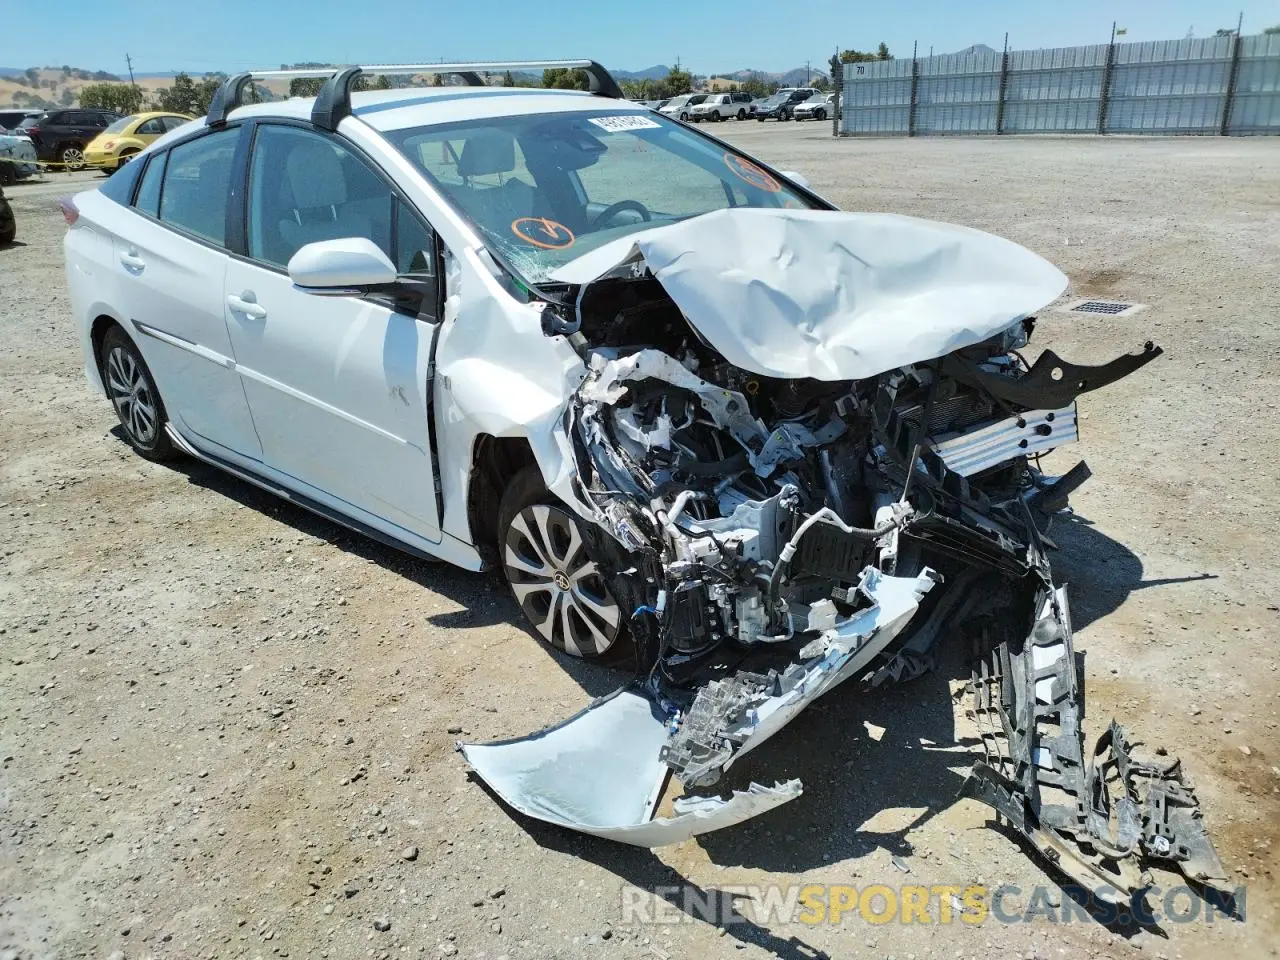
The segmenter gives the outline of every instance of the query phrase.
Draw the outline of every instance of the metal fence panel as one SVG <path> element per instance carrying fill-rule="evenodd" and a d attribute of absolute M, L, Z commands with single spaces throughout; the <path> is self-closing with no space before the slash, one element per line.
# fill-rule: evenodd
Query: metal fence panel
<path fill-rule="evenodd" d="M 959 54 L 845 65 L 840 130 L 847 135 L 1070 133 L 1235 134 L 1280 133 L 1280 34 L 1237 38 L 1233 36 L 1123 44 L 1107 44 L 983 54 Z"/>
<path fill-rule="evenodd" d="M 1280 34 L 1242 37 L 1239 65 L 1230 114 L 1228 132 L 1238 134 L 1280 134 Z"/>

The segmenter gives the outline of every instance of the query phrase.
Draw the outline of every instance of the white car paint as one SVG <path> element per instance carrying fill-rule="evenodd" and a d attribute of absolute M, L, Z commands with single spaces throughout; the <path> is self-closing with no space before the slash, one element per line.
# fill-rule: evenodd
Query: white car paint
<path fill-rule="evenodd" d="M 771 377 L 841 380 L 863 379 L 907 364 L 932 359 L 985 340 L 1058 297 L 1068 285 L 1067 276 L 1043 258 L 1012 241 L 970 228 L 898 215 L 803 210 L 742 208 L 721 210 L 674 224 L 641 231 L 603 245 L 553 272 L 555 280 L 584 284 L 643 260 L 695 328 L 735 366 Z"/>

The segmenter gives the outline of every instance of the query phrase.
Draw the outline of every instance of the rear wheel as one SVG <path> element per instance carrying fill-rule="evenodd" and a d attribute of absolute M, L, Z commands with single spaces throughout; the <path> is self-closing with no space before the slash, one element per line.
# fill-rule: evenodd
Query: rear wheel
<path fill-rule="evenodd" d="M 521 470 L 510 483 L 499 508 L 499 548 L 504 571 L 518 605 L 542 640 L 560 651 L 589 660 L 600 659 L 616 649 L 626 636 L 620 609 L 609 590 L 600 571 L 586 551 L 579 518 L 545 489 L 539 468 L 533 464 Z"/>
<path fill-rule="evenodd" d="M 740 108 L 737 113 L 737 120 L 741 121 L 746 119 L 747 114 L 745 109 Z"/>
<path fill-rule="evenodd" d="M 175 459 L 177 452 L 165 430 L 167 416 L 153 378 L 136 346 L 120 328 L 113 326 L 103 337 L 100 355 L 100 366 L 106 391 L 115 409 L 127 442 L 141 456 L 154 462 Z"/>
<path fill-rule="evenodd" d="M 121 153 L 114 169 L 115 171 L 119 171 L 121 169 L 128 163 L 131 158 L 139 152 L 138 150 L 128 150 Z"/>

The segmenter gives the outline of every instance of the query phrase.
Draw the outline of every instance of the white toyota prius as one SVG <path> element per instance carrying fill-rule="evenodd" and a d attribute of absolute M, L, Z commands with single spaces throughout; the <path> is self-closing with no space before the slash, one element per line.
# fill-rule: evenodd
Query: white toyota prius
<path fill-rule="evenodd" d="M 465 744 L 467 762 L 511 805 L 536 818 L 623 841 L 654 846 L 732 824 L 795 798 L 799 782 L 759 785 L 726 798 L 694 796 L 823 693 L 904 682 L 935 666 L 945 645 L 963 643 L 973 659 L 975 708 L 987 753 L 969 787 L 1077 880 L 1127 898 L 1148 858 L 1166 859 L 1206 884 L 1222 873 L 1176 765 L 1113 784 L 1099 771 L 1134 768 L 1123 731 L 1114 727 L 1087 753 L 1066 591 L 1051 578 L 1049 524 L 1089 473 L 1083 462 L 1055 478 L 1038 470 L 1039 455 L 1077 441 L 1076 398 L 1137 370 L 1161 352 L 1152 344 L 1100 366 L 1074 365 L 1048 350 L 1024 361 L 1036 311 L 1063 294 L 1067 277 L 1036 254 L 989 233 L 915 218 L 838 212 L 805 184 L 722 141 L 625 100 L 610 74 L 593 61 L 430 65 L 243 74 L 225 81 L 206 116 L 162 137 L 101 186 L 65 201 L 67 274 L 90 382 L 113 402 L 125 439 L 145 458 L 196 457 L 397 548 L 476 570 L 498 566 L 538 636 L 567 654 L 635 663 L 632 682 L 555 729 L 498 744 Z M 481 71 L 580 69 L 587 92 L 488 87 Z M 241 105 L 249 85 L 265 77 L 323 77 L 318 97 Z M 464 84 L 362 92 L 363 75 L 456 73 Z M 654 817 L 669 777 L 685 788 L 669 818 Z M 1139 824 L 1114 825 L 1113 809 L 1148 811 Z"/>

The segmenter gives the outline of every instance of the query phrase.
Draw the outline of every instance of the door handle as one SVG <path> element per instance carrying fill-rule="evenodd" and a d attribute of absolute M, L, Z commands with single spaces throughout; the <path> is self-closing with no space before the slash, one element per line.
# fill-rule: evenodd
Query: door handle
<path fill-rule="evenodd" d="M 258 303 L 250 291 L 246 291 L 241 295 L 229 295 L 226 300 L 228 306 L 234 312 L 243 314 L 253 319 L 264 319 L 267 315 L 267 310 Z"/>
<path fill-rule="evenodd" d="M 121 255 L 119 259 L 121 264 L 126 268 L 133 271 L 140 271 L 144 269 L 146 265 L 145 260 L 138 256 L 136 250 L 131 250 Z"/>

